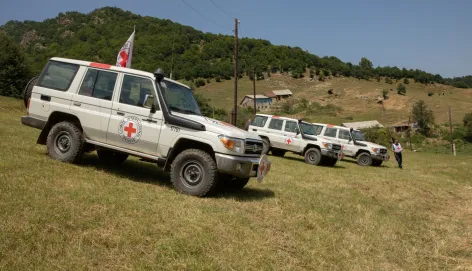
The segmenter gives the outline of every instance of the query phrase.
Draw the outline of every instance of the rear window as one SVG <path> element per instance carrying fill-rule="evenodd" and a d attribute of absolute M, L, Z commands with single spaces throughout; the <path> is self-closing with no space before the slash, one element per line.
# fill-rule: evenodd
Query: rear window
<path fill-rule="evenodd" d="M 259 116 L 255 116 L 254 120 L 251 125 L 253 126 L 260 127 L 264 127 L 268 118 L 269 117 Z"/>
<path fill-rule="evenodd" d="M 67 63 L 58 62 L 54 61 L 50 61 L 47 65 L 40 78 L 38 81 L 38 86 L 63 91 L 67 91 L 69 88 L 79 68 L 79 65 Z"/>

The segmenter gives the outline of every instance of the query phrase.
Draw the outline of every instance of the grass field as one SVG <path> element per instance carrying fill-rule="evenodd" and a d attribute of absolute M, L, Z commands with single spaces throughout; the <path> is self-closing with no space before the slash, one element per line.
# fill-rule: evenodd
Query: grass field
<path fill-rule="evenodd" d="M 320 115 L 310 116 L 299 115 L 295 117 L 303 117 L 310 121 L 339 124 L 343 122 L 351 122 L 346 118 L 353 118 L 353 121 L 359 121 L 376 119 L 386 126 L 401 121 L 407 121 L 413 103 L 418 100 L 424 100 L 436 117 L 436 122 L 441 124 L 448 121 L 448 104 L 451 108 L 453 123 L 462 123 L 463 116 L 472 111 L 472 89 L 459 89 L 442 85 L 427 85 L 416 83 L 411 79 L 410 83 L 406 85 L 407 89 L 406 96 L 398 95 L 396 90 L 397 86 L 402 80 L 389 84 L 373 80 L 368 81 L 342 77 L 329 79 L 324 82 L 316 81 L 310 81 L 306 78 L 300 79 L 294 79 L 286 75 L 275 74 L 268 78 L 256 82 L 256 94 L 264 94 L 271 90 L 290 89 L 294 94 L 294 98 L 306 98 L 310 101 L 337 105 L 344 110 L 334 117 Z M 215 106 L 230 111 L 233 105 L 234 81 L 230 80 L 218 83 L 214 81 L 196 90 L 211 99 Z M 246 77 L 238 81 L 238 103 L 246 95 L 252 95 L 253 91 L 252 82 Z M 381 108 L 377 103 L 377 98 L 381 97 L 381 89 L 388 89 L 390 98 L 384 102 L 385 110 L 383 114 Z M 327 94 L 328 89 L 333 89 L 334 95 Z M 429 97 L 427 92 L 433 92 L 433 96 Z"/>
<path fill-rule="evenodd" d="M 0 147 L 3 153 L 0 162 L 0 270 L 117 270 L 140 269 L 169 270 L 445 270 L 472 270 L 472 177 L 471 158 L 405 152 L 405 169 L 399 170 L 393 160 L 378 168 L 362 168 L 350 161 L 342 161 L 333 168 L 308 166 L 300 157 L 290 155 L 285 158 L 272 158 L 272 171 L 262 183 L 252 182 L 241 192 L 202 199 L 178 194 L 171 186 L 167 176 L 154 165 L 130 159 L 121 168 L 107 168 L 100 165 L 95 154 L 87 155 L 80 165 L 65 164 L 49 159 L 44 146 L 34 144 L 40 131 L 20 125 L 20 118 L 25 112 L 21 101 L 0 97 Z"/>

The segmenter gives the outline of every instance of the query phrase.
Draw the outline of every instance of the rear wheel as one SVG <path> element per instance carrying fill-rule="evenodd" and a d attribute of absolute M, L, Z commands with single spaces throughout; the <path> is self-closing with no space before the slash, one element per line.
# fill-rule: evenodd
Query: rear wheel
<path fill-rule="evenodd" d="M 319 165 L 321 161 L 322 156 L 320 150 L 316 148 L 309 148 L 305 153 L 304 158 L 306 163 L 313 165 Z"/>
<path fill-rule="evenodd" d="M 272 150 L 271 152 L 274 156 L 283 157 L 285 155 L 286 151 L 282 150 Z"/>
<path fill-rule="evenodd" d="M 380 165 L 384 162 L 381 160 L 373 160 L 372 162 L 372 166 L 376 166 L 377 167 L 382 166 Z"/>
<path fill-rule="evenodd" d="M 218 183 L 219 190 L 226 192 L 226 191 L 230 192 L 242 190 L 247 184 L 248 183 L 250 178 L 241 178 L 237 177 L 227 174 L 219 174 L 219 178 Z"/>
<path fill-rule="evenodd" d="M 368 166 L 372 165 L 373 160 L 372 159 L 371 155 L 369 153 L 363 152 L 358 156 L 357 161 L 358 165 L 363 166 Z"/>
<path fill-rule="evenodd" d="M 82 132 L 75 124 L 68 122 L 61 122 L 54 125 L 49 132 L 46 143 L 49 155 L 54 159 L 59 161 L 73 163 L 78 162 L 81 158 L 83 154 L 84 148 L 84 140 Z"/>
<path fill-rule="evenodd" d="M 214 191 L 218 182 L 218 175 L 216 162 L 213 159 L 207 152 L 197 149 L 189 149 L 179 153 L 172 163 L 170 171 L 171 181 L 176 190 L 182 193 L 200 197 L 208 195 Z"/>
<path fill-rule="evenodd" d="M 103 164 L 108 165 L 119 165 L 125 162 L 127 159 L 129 155 L 125 153 L 114 151 L 108 149 L 100 148 L 101 149 L 97 149 L 97 153 L 100 160 Z"/>

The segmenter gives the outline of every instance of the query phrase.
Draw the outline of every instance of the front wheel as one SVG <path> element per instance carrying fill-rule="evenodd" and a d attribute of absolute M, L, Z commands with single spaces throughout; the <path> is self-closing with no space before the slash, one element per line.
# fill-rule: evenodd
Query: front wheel
<path fill-rule="evenodd" d="M 305 153 L 304 158 L 306 163 L 313 165 L 319 165 L 322 157 L 321 152 L 319 149 L 315 148 L 309 148 Z"/>
<path fill-rule="evenodd" d="M 365 153 L 362 153 L 358 156 L 357 161 L 358 165 L 363 166 L 368 166 L 372 165 L 373 160 L 372 159 L 371 155 L 369 153 L 363 152 Z"/>
<path fill-rule="evenodd" d="M 197 149 L 189 149 L 182 152 L 176 157 L 172 163 L 170 171 L 171 181 L 176 190 L 185 194 L 202 197 L 207 195 L 214 191 L 218 181 L 218 175 L 216 162 L 213 159 L 207 152 Z"/>

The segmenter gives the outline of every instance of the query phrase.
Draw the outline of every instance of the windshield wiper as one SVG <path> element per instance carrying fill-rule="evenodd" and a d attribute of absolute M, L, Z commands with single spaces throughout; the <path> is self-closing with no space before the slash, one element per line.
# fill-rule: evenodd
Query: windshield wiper
<path fill-rule="evenodd" d="M 172 106 L 170 106 L 169 109 L 171 110 L 178 111 L 184 113 L 190 114 L 199 115 L 197 112 L 187 109 L 183 109 L 178 107 Z"/>

